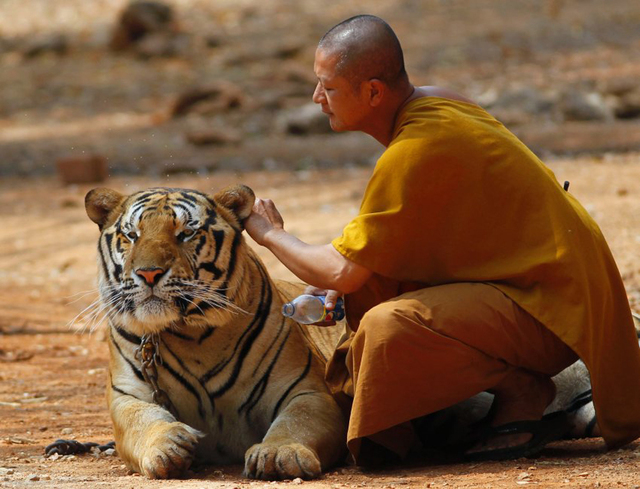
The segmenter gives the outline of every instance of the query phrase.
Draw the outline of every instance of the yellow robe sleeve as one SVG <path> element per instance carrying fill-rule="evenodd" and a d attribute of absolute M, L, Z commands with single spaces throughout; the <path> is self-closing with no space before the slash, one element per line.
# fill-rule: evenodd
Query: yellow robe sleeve
<path fill-rule="evenodd" d="M 359 214 L 331 244 L 345 257 L 381 275 L 400 281 L 423 282 L 426 286 L 457 282 L 485 282 L 497 287 L 557 335 L 581 357 L 590 370 L 599 423 L 607 443 L 612 447 L 640 437 L 640 353 L 625 291 L 612 255 L 597 225 L 573 196 L 562 188 L 551 171 L 522 143 L 484 110 L 472 104 L 432 97 L 413 100 L 398 117 L 393 140 L 378 162 L 366 190 Z"/>

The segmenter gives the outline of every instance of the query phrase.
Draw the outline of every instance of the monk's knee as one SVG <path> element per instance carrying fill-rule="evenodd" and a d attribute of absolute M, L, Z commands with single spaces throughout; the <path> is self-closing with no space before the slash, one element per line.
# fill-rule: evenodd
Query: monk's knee
<path fill-rule="evenodd" d="M 367 311 L 360 322 L 356 336 L 366 337 L 374 341 L 387 342 L 396 340 L 405 337 L 412 327 L 422 328 L 427 327 L 430 320 L 430 314 L 425 314 L 424 306 L 417 301 L 409 300 L 402 301 L 391 301 L 380 304 Z"/>

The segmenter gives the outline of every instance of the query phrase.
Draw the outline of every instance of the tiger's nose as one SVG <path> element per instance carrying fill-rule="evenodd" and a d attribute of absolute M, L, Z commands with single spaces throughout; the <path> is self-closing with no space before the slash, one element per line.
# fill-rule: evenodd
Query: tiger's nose
<path fill-rule="evenodd" d="M 159 268 L 140 268 L 135 271 L 136 275 L 140 277 L 151 287 L 157 284 L 166 272 L 166 270 Z"/>

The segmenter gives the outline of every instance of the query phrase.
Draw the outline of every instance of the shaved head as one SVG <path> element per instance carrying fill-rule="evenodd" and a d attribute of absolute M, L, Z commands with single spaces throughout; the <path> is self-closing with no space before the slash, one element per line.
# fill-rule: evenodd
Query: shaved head
<path fill-rule="evenodd" d="M 401 45 L 393 30 L 384 20 L 372 15 L 359 15 L 341 22 L 328 31 L 319 42 L 318 49 L 330 56 L 338 57 L 335 73 L 346 78 L 357 87 L 363 81 L 373 79 L 379 79 L 391 88 L 408 82 Z"/>

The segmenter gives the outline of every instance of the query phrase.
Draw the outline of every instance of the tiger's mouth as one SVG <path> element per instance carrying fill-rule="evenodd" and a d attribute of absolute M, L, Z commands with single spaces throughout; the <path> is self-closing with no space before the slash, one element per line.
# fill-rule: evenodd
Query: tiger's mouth
<path fill-rule="evenodd" d="M 157 327 L 163 325 L 167 325 L 173 322 L 177 319 L 177 312 L 174 304 L 171 298 L 167 298 L 161 297 L 151 292 L 149 295 L 136 301 L 133 310 L 133 316 L 139 321 Z"/>

